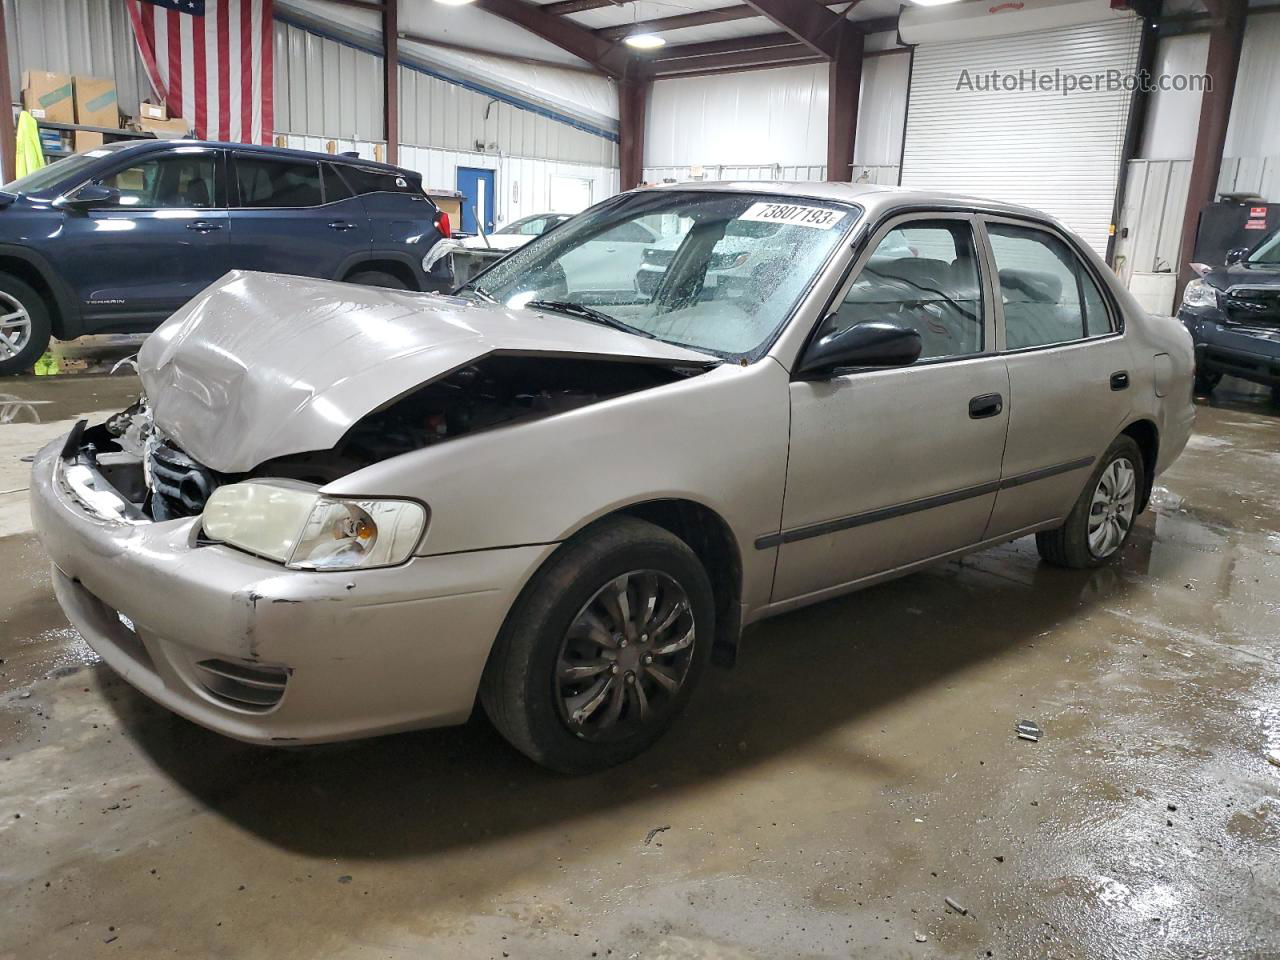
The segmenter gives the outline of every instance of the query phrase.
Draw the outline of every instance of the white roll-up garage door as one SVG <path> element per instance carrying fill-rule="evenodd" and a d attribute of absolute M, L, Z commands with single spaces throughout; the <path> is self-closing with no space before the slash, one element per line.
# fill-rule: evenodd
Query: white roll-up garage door
<path fill-rule="evenodd" d="M 1056 216 L 1102 254 L 1107 243 L 1140 44 L 1141 20 L 1132 14 L 1113 14 L 1092 22 L 1006 36 L 918 44 L 913 59 L 901 181 L 904 186 L 943 190 L 1025 204 Z M 1093 88 L 1066 90 L 1072 79 Z"/>

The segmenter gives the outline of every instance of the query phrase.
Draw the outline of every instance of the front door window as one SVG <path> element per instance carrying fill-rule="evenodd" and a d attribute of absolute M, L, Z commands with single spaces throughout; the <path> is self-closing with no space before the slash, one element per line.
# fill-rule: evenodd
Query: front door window
<path fill-rule="evenodd" d="M 919 361 L 948 359 L 981 353 L 984 348 L 982 295 L 972 230 L 967 220 L 925 220 L 908 222 L 891 230 L 881 239 L 821 336 L 867 321 L 891 322 L 918 331 L 924 344 Z"/>
<path fill-rule="evenodd" d="M 215 157 L 211 154 L 194 154 L 155 158 L 129 167 L 103 178 L 97 182 L 103 186 L 117 190 L 120 196 L 116 206 L 125 209 L 207 208 L 215 206 Z"/>

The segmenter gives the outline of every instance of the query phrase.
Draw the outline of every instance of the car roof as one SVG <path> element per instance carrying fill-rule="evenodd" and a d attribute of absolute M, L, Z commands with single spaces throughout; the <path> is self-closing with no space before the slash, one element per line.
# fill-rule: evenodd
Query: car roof
<path fill-rule="evenodd" d="M 389 173 L 419 177 L 418 173 L 412 170 L 383 162 L 338 154 L 267 145 L 220 141 L 188 139 L 157 139 L 141 138 L 120 144 L 105 145 L 107 149 L 122 153 L 133 150 L 144 150 L 159 149 L 165 146 L 178 147 L 203 147 L 258 152 L 278 157 L 311 160 L 322 160 L 343 165 L 350 165 L 379 170 Z"/>
<path fill-rule="evenodd" d="M 689 190 L 780 195 L 802 199 L 854 203 L 864 208 L 870 218 L 876 219 L 897 209 L 932 208 L 956 208 L 1036 220 L 1048 223 L 1058 223 L 1050 215 L 1026 206 L 947 192 L 865 183 L 798 181 L 719 181 L 713 182 L 666 183 L 657 186 L 637 188 L 641 190 Z"/>

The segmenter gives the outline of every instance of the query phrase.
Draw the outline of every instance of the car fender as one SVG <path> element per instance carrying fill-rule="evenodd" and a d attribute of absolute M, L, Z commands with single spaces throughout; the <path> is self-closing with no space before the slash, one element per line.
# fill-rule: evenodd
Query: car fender
<path fill-rule="evenodd" d="M 789 437 L 789 397 L 787 373 L 771 358 L 746 366 L 728 363 L 681 381 L 614 398 L 551 417 L 468 435 L 397 456 L 354 472 L 324 487 L 324 492 L 339 496 L 401 496 L 422 500 L 432 512 L 427 532 L 417 552 L 423 556 L 563 541 L 597 519 L 636 504 L 669 499 L 689 500 L 712 510 L 728 523 L 743 560 L 742 602 L 749 607 L 769 601 L 776 549 L 757 550 L 755 539 L 779 530 Z"/>
<path fill-rule="evenodd" d="M 83 318 L 79 303 L 59 273 L 42 254 L 22 245 L 0 242 L 0 255 L 20 260 L 37 272 L 51 291 L 55 302 L 56 314 L 52 319 L 54 335 L 61 339 L 71 339 L 83 334 Z"/>

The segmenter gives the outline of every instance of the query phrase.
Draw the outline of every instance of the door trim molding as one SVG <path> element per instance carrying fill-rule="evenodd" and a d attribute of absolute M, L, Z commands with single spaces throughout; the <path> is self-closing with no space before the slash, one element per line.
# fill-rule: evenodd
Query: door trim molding
<path fill-rule="evenodd" d="M 817 537 L 970 499 L 1092 466 L 1096 461 L 1096 457 L 1084 457 L 1004 478 L 955 490 L 949 492 L 804 526 L 759 537 L 754 542 L 756 549 L 763 550 L 789 543 Z"/>

